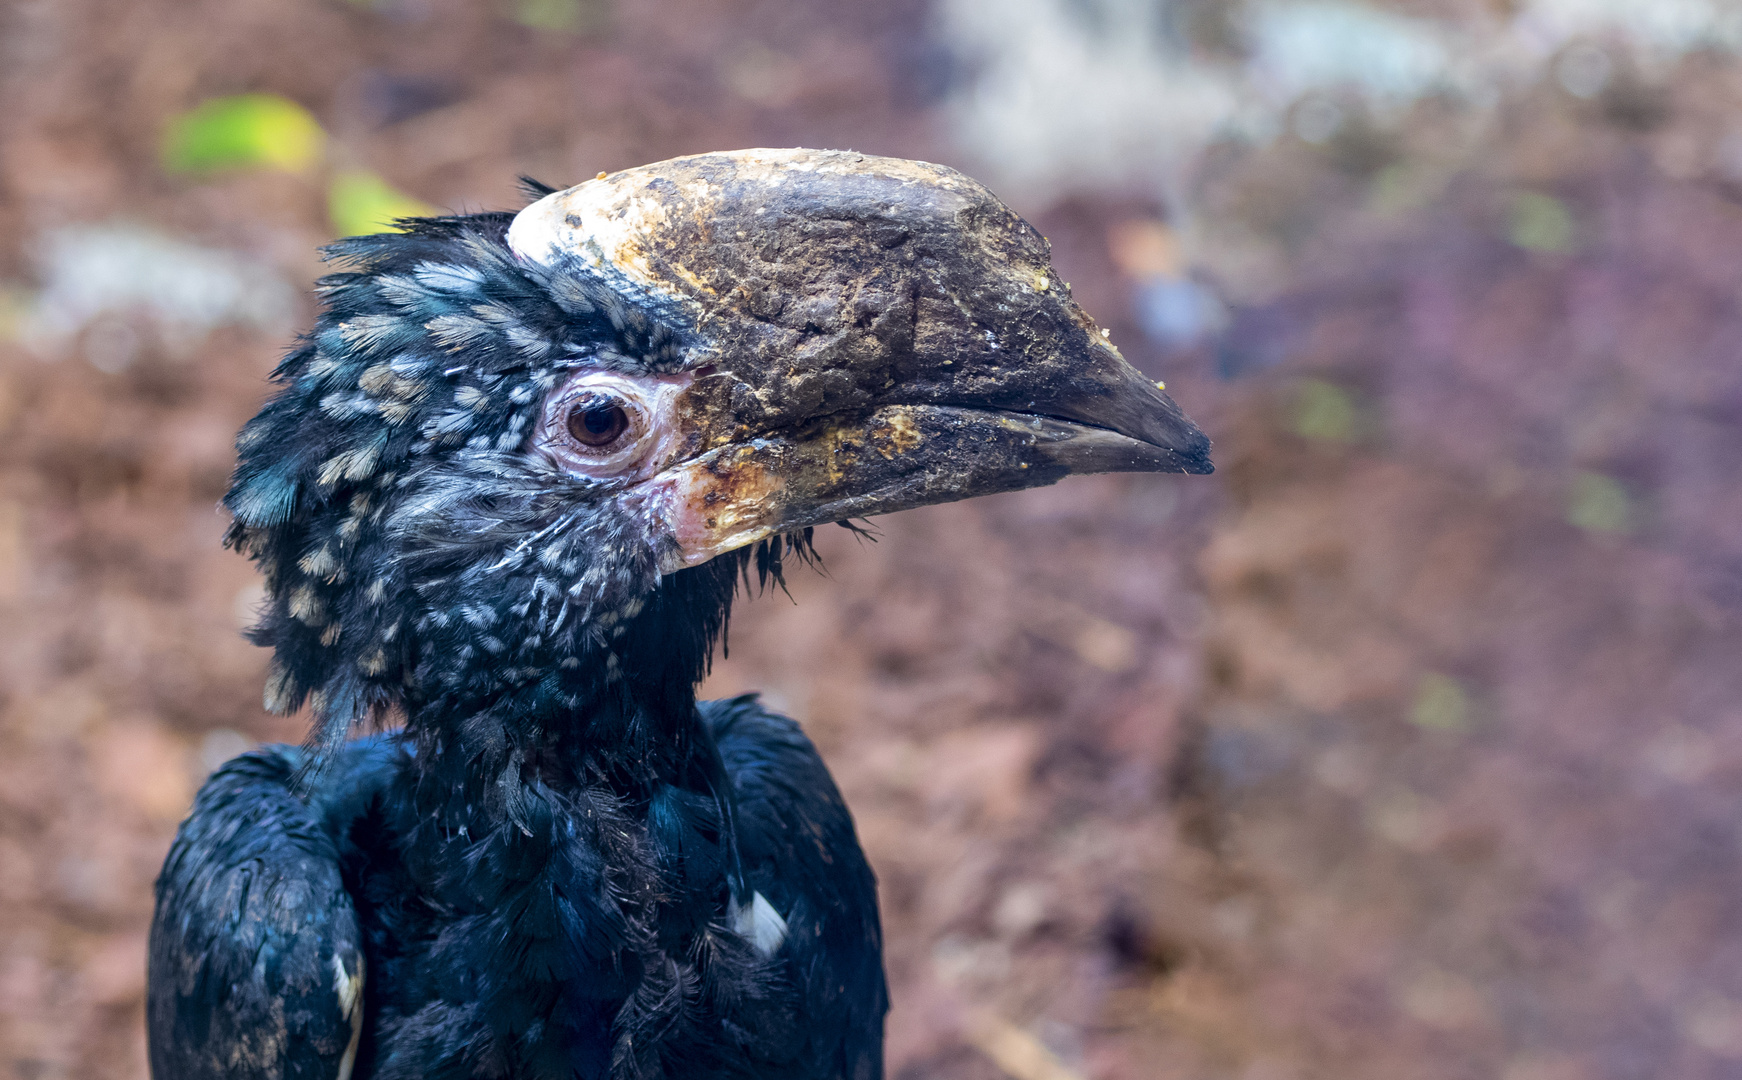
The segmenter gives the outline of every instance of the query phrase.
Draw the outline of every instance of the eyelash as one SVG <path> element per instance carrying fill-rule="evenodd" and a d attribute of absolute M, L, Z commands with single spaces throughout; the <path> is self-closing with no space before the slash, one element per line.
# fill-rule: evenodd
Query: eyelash
<path fill-rule="evenodd" d="M 620 440 L 634 426 L 625 404 L 612 397 L 601 395 L 595 397 L 579 399 L 564 408 L 564 426 L 572 439 L 583 446 L 598 450 L 604 450 Z"/>

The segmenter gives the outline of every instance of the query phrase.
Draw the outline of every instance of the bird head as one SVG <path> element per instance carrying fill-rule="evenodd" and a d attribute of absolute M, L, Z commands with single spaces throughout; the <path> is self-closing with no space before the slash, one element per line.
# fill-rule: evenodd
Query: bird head
<path fill-rule="evenodd" d="M 756 150 L 675 159 L 548 192 L 521 212 L 416 220 L 404 232 L 342 241 L 329 252 L 350 267 L 322 280 L 318 325 L 274 375 L 283 387 L 239 435 L 230 540 L 261 563 L 270 596 L 255 638 L 275 649 L 267 705 L 288 711 L 311 699 L 319 716 L 344 723 L 374 707 L 485 698 L 517 687 L 625 683 L 693 685 L 725 618 L 735 582 L 753 560 L 767 573 L 816 525 L 1051 483 L 1074 472 L 1210 472 L 1209 442 L 1164 392 L 1125 362 L 1051 269 L 1046 241 L 981 185 L 943 166 L 845 152 Z"/>

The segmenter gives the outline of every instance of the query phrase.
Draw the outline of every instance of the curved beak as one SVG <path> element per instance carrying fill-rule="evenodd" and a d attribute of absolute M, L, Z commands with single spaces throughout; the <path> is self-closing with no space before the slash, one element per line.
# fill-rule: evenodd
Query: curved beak
<path fill-rule="evenodd" d="M 1208 473 L 1208 458 L 1189 459 L 1177 451 L 1108 430 L 1040 415 L 945 406 L 896 405 L 860 417 L 825 420 L 809 431 L 732 443 L 662 472 L 648 483 L 670 537 L 659 555 L 663 572 L 694 565 L 766 537 L 815 525 L 1053 483 L 1070 474 L 1131 471 Z"/>
<path fill-rule="evenodd" d="M 509 241 L 524 256 L 546 261 L 574 258 L 690 333 L 695 377 L 680 403 L 682 447 L 672 464 L 642 485 L 666 573 L 770 536 L 818 524 L 1053 483 L 1069 474 L 1128 471 L 1208 473 L 1210 442 L 1161 388 L 1130 367 L 1051 269 L 1049 247 L 1036 231 L 976 182 L 941 166 L 841 152 L 757 150 L 677 159 L 579 185 L 535 203 L 516 219 Z"/>

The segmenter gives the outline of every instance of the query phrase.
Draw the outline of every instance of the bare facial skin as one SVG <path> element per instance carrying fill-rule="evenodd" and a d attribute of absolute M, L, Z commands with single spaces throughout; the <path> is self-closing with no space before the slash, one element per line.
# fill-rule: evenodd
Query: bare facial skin
<path fill-rule="evenodd" d="M 608 371 L 584 370 L 577 372 L 548 395 L 532 439 L 533 448 L 552 464 L 572 474 L 598 480 L 643 481 L 668 464 L 677 453 L 681 426 L 677 418 L 679 398 L 694 380 L 692 374 L 630 376 Z"/>

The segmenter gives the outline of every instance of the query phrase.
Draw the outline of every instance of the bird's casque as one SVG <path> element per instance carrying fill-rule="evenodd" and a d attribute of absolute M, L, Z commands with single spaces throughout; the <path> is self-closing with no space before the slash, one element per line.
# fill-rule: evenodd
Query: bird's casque
<path fill-rule="evenodd" d="M 838 792 L 798 727 L 747 699 L 698 705 L 694 694 L 741 580 L 779 578 L 783 555 L 808 556 L 811 527 L 1102 471 L 1209 471 L 1208 442 L 1163 392 L 1125 363 L 1052 272 L 1044 239 L 980 185 L 944 167 L 842 152 L 756 150 L 677 159 L 550 191 L 521 212 L 413 220 L 404 232 L 346 240 L 330 250 L 348 269 L 323 279 L 318 325 L 274 373 L 283 388 L 240 433 L 229 540 L 261 565 L 269 598 L 254 639 L 273 649 L 267 707 L 312 710 L 317 727 L 308 750 L 262 749 L 222 768 L 204 788 L 160 878 L 151 954 L 150 1031 L 156 1077 L 879 1077 L 884 994 L 874 888 Z M 347 743 L 354 722 L 398 718 L 397 732 Z"/>

